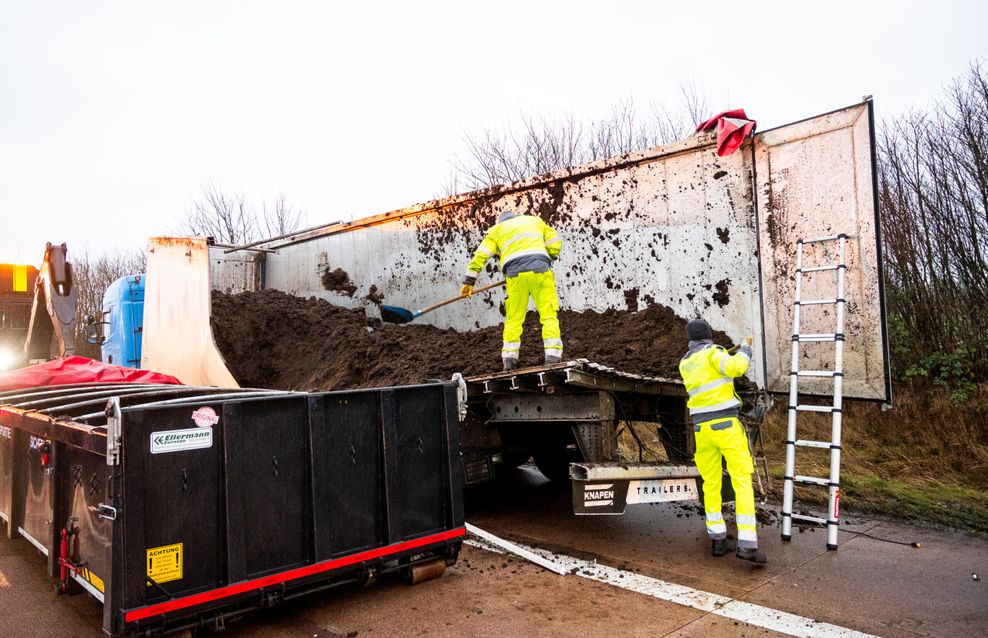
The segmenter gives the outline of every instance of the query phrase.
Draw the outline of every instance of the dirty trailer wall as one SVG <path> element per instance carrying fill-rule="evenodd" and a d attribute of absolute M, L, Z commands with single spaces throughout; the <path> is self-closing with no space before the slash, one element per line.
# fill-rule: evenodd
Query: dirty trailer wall
<path fill-rule="evenodd" d="M 716 157 L 712 135 L 691 137 L 665 146 L 349 223 L 333 225 L 267 244 L 264 286 L 304 297 L 316 296 L 344 306 L 369 305 L 368 294 L 382 296 L 386 304 L 417 308 L 454 294 L 473 249 L 500 213 L 510 210 L 538 214 L 559 231 L 566 242 L 556 270 L 562 308 L 577 311 L 639 308 L 658 302 L 682 317 L 703 316 L 736 341 L 749 334 L 765 336 L 765 360 L 757 356 L 749 376 L 763 387 L 785 392 L 788 382 L 794 248 L 797 238 L 848 231 L 859 236 L 852 244 L 844 394 L 870 399 L 885 398 L 887 386 L 876 239 L 870 102 L 759 134 L 753 144 L 730 157 Z M 501 322 L 500 293 L 488 293 L 472 302 L 443 308 L 419 320 L 463 331 L 493 326 Z M 805 313 L 804 332 L 833 332 L 831 315 Z M 326 276 L 340 269 L 349 275 L 349 286 L 326 286 Z M 821 366 L 827 355 L 822 349 L 810 360 L 803 367 Z M 826 393 L 826 387 L 809 379 L 804 389 Z M 493 276 L 491 263 L 481 283 Z"/>

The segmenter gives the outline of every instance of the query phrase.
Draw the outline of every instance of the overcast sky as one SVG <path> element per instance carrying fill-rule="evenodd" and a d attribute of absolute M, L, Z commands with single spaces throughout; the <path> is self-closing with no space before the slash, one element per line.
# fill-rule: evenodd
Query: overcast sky
<path fill-rule="evenodd" d="M 256 201 L 280 192 L 306 212 L 308 225 L 380 213 L 435 198 L 447 182 L 455 154 L 463 154 L 463 137 L 527 116 L 599 118 L 628 97 L 645 110 L 653 103 L 679 107 L 680 86 L 695 85 L 713 107 L 744 107 L 762 130 L 852 103 L 872 93 L 879 118 L 927 105 L 950 79 L 965 72 L 971 60 L 988 58 L 988 2 L 748 2 L 661 2 L 581 1 L 401 2 L 67 2 L 0 0 L 0 261 L 39 261 L 46 240 L 97 251 L 141 247 L 148 236 L 176 230 L 178 218 L 207 182 Z"/>

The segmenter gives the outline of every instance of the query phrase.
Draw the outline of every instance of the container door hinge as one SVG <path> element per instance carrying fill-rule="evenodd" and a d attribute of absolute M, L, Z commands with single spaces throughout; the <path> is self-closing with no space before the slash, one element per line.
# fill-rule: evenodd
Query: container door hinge
<path fill-rule="evenodd" d="M 111 466 L 118 465 L 120 460 L 121 430 L 121 417 L 122 419 L 119 397 L 111 397 L 107 402 L 106 408 L 107 422 L 107 440 L 106 463 Z"/>
<path fill-rule="evenodd" d="M 458 414 L 460 422 L 465 422 L 468 410 L 468 394 L 466 381 L 461 373 L 454 373 L 452 377 L 452 381 L 457 384 Z"/>

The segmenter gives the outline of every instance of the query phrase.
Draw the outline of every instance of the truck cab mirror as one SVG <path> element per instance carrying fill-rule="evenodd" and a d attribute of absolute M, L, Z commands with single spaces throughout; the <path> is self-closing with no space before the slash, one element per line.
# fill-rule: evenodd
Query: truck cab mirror
<path fill-rule="evenodd" d="M 86 315 L 84 319 L 85 331 L 86 339 L 87 343 L 94 345 L 102 345 L 105 339 L 100 333 L 101 324 L 96 322 L 93 315 Z"/>

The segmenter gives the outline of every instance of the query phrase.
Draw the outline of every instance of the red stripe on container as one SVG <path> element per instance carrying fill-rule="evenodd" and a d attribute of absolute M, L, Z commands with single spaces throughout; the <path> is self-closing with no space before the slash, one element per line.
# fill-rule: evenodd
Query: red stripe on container
<path fill-rule="evenodd" d="M 275 585 L 393 554 L 464 536 L 466 528 L 459 528 L 433 535 L 375 549 L 252 580 L 128 611 L 125 615 L 125 622 L 132 622 L 206 603 L 254 590 Z"/>

